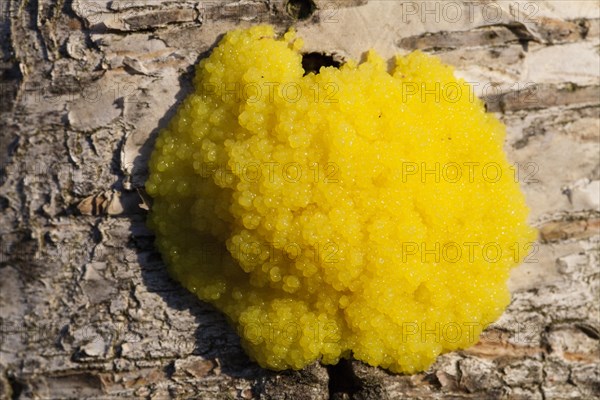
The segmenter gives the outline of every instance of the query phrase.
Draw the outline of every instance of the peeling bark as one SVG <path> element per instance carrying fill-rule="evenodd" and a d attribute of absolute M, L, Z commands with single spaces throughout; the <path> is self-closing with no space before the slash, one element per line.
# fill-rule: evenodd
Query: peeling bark
<path fill-rule="evenodd" d="M 295 21 L 303 1 L 291 8 L 285 0 L 202 1 L 12 0 L 0 2 L 0 96 L 0 289 L 1 321 L 0 398 L 116 398 L 121 397 L 229 399 L 430 399 L 453 398 L 572 399 L 600 397 L 599 353 L 600 144 L 600 101 L 598 69 L 600 5 L 589 1 L 489 2 L 427 2 L 432 14 L 423 13 L 424 2 L 362 0 L 340 3 L 317 0 L 304 20 Z M 514 271 L 509 283 L 514 299 L 502 318 L 487 329 L 476 347 L 442 356 L 428 371 L 410 376 L 398 375 L 351 360 L 327 367 L 316 363 L 303 370 L 277 373 L 261 369 L 247 358 L 223 316 L 169 279 L 144 222 L 148 205 L 143 193 L 147 161 L 155 136 L 190 90 L 192 69 L 226 30 L 262 22 L 275 24 L 280 32 L 295 24 L 306 42 L 306 51 L 334 55 L 336 59 L 360 58 L 363 51 L 373 46 L 385 56 L 420 48 L 450 62 L 507 125 L 506 148 L 532 211 L 531 222 L 541 230 L 535 254 Z M 457 20 L 449 12 L 451 3 L 465 13 Z M 498 19 L 489 15 L 500 9 Z"/>

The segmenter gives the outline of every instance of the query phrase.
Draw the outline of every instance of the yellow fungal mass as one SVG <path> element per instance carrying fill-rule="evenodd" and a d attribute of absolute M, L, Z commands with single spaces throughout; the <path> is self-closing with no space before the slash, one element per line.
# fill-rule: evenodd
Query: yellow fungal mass
<path fill-rule="evenodd" d="M 392 65 L 370 51 L 362 63 L 348 62 L 338 68 L 323 66 L 317 74 L 303 71 L 300 39 L 291 31 L 278 38 L 270 25 L 228 32 L 209 57 L 198 63 L 194 80 L 195 90 L 184 100 L 168 126 L 159 133 L 151 159 L 147 191 L 154 199 L 148 223 L 156 234 L 156 242 L 173 278 L 227 315 L 239 333 L 244 348 L 261 366 L 273 369 L 299 369 L 316 360 L 329 364 L 348 356 L 397 372 L 413 373 L 429 367 L 439 354 L 474 345 L 483 329 L 498 318 L 511 300 L 506 284 L 510 269 L 524 260 L 537 233 L 526 224 L 528 210 L 518 186 L 518 168 L 509 164 L 503 151 L 504 127 L 473 95 L 472 89 L 436 58 L 419 52 L 397 57 Z"/>

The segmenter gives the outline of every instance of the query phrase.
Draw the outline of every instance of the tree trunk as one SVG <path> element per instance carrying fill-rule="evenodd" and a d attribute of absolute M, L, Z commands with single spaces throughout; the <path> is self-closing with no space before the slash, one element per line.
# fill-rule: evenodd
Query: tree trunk
<path fill-rule="evenodd" d="M 600 397 L 599 358 L 599 266 L 600 192 L 599 3 L 594 1 L 410 1 L 357 0 L 344 2 L 277 0 L 208 1 L 3 0 L 1 29 L 0 244 L 1 329 L 0 398 L 98 398 L 149 397 L 299 399 L 429 399 L 452 398 L 576 399 Z M 438 55 L 474 86 L 508 127 L 506 148 L 532 211 L 531 222 L 540 229 L 540 241 L 523 265 L 515 269 L 509 282 L 514 300 L 500 320 L 488 328 L 478 344 L 470 349 L 443 355 L 428 371 L 410 376 L 394 374 L 350 360 L 329 368 L 316 363 L 301 371 L 276 373 L 258 368 L 241 350 L 238 337 L 220 314 L 169 279 L 144 222 L 147 210 L 143 195 L 147 159 L 157 133 L 190 90 L 193 65 L 207 53 L 225 31 L 262 22 L 276 25 L 281 31 L 295 23 L 308 51 L 332 54 L 341 59 L 357 59 L 371 46 L 385 56 L 418 48 Z"/>

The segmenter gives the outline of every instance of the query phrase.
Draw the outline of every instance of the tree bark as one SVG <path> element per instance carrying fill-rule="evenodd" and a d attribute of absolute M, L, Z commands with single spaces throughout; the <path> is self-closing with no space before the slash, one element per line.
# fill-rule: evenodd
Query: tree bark
<path fill-rule="evenodd" d="M 5 0 L 0 3 L 1 21 L 0 232 L 0 284 L 1 324 L 0 398 L 152 398 L 253 399 L 430 399 L 453 398 L 574 399 L 600 397 L 599 351 L 600 107 L 598 65 L 600 6 L 595 1 L 452 1 L 440 2 L 368 0 L 341 2 L 272 0 L 213 1 Z M 145 224 L 147 206 L 143 194 L 147 160 L 157 133 L 190 90 L 193 65 L 207 53 L 225 31 L 262 22 L 274 24 L 281 31 L 295 24 L 307 51 L 323 52 L 342 59 L 358 59 L 371 46 L 387 57 L 415 49 L 434 53 L 455 67 L 507 126 L 506 148 L 532 211 L 531 221 L 541 232 L 533 253 L 511 276 L 512 303 L 499 321 L 488 328 L 478 344 L 470 349 L 442 355 L 431 369 L 415 375 L 399 375 L 352 360 L 326 367 L 316 363 L 303 370 L 277 373 L 261 369 L 246 357 L 234 332 L 219 313 L 170 280 Z"/>

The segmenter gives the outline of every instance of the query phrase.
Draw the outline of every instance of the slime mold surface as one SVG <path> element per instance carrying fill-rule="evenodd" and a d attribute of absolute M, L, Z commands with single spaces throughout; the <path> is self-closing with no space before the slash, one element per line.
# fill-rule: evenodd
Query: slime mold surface
<path fill-rule="evenodd" d="M 511 268 L 522 262 L 537 233 L 525 223 L 529 211 L 503 149 L 505 129 L 463 81 L 454 77 L 452 68 L 420 52 L 397 57 L 390 73 L 386 61 L 371 51 L 361 64 L 350 61 L 338 68 L 322 67 L 317 75 L 302 70 L 301 40 L 291 31 L 278 38 L 270 25 L 228 32 L 209 57 L 198 63 L 194 80 L 195 89 L 179 107 L 178 112 L 157 138 L 145 190 L 154 198 L 148 224 L 156 234 L 156 242 L 172 277 L 198 296 L 224 312 L 239 333 L 243 347 L 261 366 L 273 369 L 299 369 L 316 360 L 329 364 L 349 356 L 397 372 L 411 373 L 429 368 L 439 354 L 474 345 L 483 329 L 499 317 L 511 300 L 506 284 Z"/>

